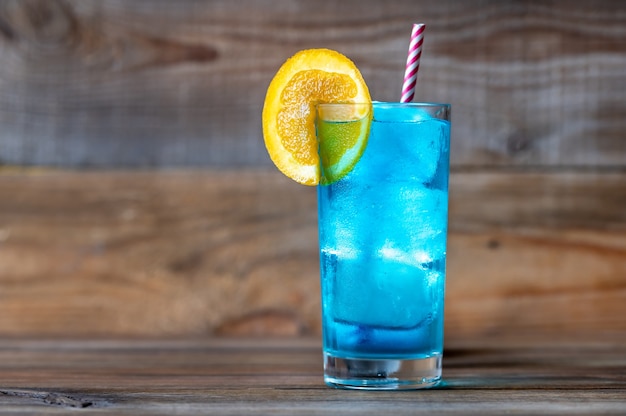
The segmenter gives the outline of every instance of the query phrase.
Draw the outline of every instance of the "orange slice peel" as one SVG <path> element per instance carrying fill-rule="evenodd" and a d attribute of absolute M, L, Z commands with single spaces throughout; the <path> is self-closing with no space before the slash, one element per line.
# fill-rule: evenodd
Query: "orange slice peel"
<path fill-rule="evenodd" d="M 298 52 L 281 66 L 268 87 L 263 110 L 263 133 L 266 147 L 273 162 L 282 173 L 301 184 L 310 185 L 333 182 L 346 174 L 354 165 L 362 153 L 366 143 L 369 127 L 371 100 L 368 89 L 359 71 L 352 61 L 338 52 L 326 49 L 311 49 Z M 316 116 L 315 105 L 321 103 L 365 103 L 364 110 L 355 110 L 358 114 L 335 116 L 337 122 L 346 121 L 350 122 L 329 129 L 333 134 L 332 144 L 317 143 L 315 121 Z M 324 166 L 320 167 L 320 152 Z M 322 168 L 326 178 L 323 179 Z"/>

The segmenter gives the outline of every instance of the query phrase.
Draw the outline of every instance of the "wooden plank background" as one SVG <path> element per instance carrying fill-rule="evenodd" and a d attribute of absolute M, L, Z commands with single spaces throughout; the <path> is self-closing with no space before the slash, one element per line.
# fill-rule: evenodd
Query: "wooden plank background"
<path fill-rule="evenodd" d="M 296 335 L 320 333 L 315 190 L 290 182 L 272 168 L 261 139 L 260 117 L 265 89 L 278 66 L 295 51 L 310 47 L 327 47 L 343 51 L 359 65 L 375 99 L 398 100 L 411 22 L 419 20 L 428 24 L 417 92 L 419 99 L 450 102 L 453 106 L 453 130 L 449 259 L 445 332 L 450 339 L 541 332 L 603 337 L 626 330 L 626 31 L 626 4 L 619 1 L 373 1 L 132 0 L 4 0 L 0 6 L 0 335 L 140 335 L 257 334 Z"/>
<path fill-rule="evenodd" d="M 361 69 L 375 100 L 398 101 L 412 21 L 420 20 L 428 23 L 417 92 L 418 99 L 449 102 L 454 106 L 452 158 L 453 166 L 623 167 L 625 159 L 626 101 L 626 5 L 619 1 L 395 1 L 390 3 L 378 1 L 230 0 L 135 0 L 131 2 L 108 0 L 6 0 L 0 3 L 0 163 L 69 166 L 270 166 L 261 139 L 260 116 L 265 90 L 278 66 L 295 51 L 311 47 L 330 47 L 349 55 Z"/>

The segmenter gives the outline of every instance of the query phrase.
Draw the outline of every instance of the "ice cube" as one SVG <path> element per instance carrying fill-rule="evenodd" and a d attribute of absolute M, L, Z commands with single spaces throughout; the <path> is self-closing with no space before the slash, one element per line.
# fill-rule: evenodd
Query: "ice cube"
<path fill-rule="evenodd" d="M 388 185 L 389 189 L 384 195 L 385 203 L 381 210 L 379 217 L 372 227 L 371 231 L 373 244 L 379 249 L 386 251 L 385 255 L 391 256 L 395 251 L 408 254 L 419 264 L 431 262 L 435 259 L 445 257 L 446 247 L 447 221 L 447 193 L 443 191 L 421 187 L 412 187 L 400 184 Z"/>
<path fill-rule="evenodd" d="M 401 180 L 417 180 L 423 183 L 430 183 L 434 178 L 440 164 L 445 162 L 443 155 L 447 157 L 449 130 L 449 123 L 432 117 L 422 109 L 414 107 L 391 110 L 383 104 L 375 108 L 372 137 L 381 136 L 379 154 L 385 157 L 386 161 L 381 170 L 382 175 L 392 181 Z M 391 160 L 388 155 L 394 155 Z"/>
<path fill-rule="evenodd" d="M 340 253 L 322 251 L 322 275 L 324 279 L 324 302 L 331 302 L 325 308 L 334 321 L 383 328 L 415 328 L 430 322 L 434 317 L 438 308 L 439 296 L 443 281 L 443 269 L 431 267 L 433 263 L 425 264 L 411 253 L 402 251 L 388 244 L 372 256 L 362 255 L 358 258 L 343 258 Z"/>
<path fill-rule="evenodd" d="M 388 316 L 387 321 L 387 326 L 393 326 L 401 328 L 413 328 L 423 325 L 431 320 L 438 301 L 435 295 L 442 272 L 425 268 L 412 254 L 387 245 L 379 251 L 379 260 L 372 269 L 372 273 L 377 281 L 376 286 L 379 293 L 386 294 L 386 305 L 384 314 Z M 388 324 L 393 321 L 393 325 Z"/>
<path fill-rule="evenodd" d="M 446 123 L 431 118 L 430 120 L 416 123 L 411 123 L 411 127 L 406 129 L 410 139 L 399 141 L 400 148 L 398 153 L 404 156 L 398 161 L 402 166 L 404 175 L 426 184 L 433 181 L 439 165 L 444 162 L 442 155 L 446 149 L 447 143 L 446 137 L 449 133 L 445 130 L 450 127 Z"/>
<path fill-rule="evenodd" d="M 389 103 L 374 101 L 375 109 L 373 117 L 374 121 L 389 122 L 401 122 L 422 121 L 432 119 L 432 116 L 422 108 L 415 106 L 408 105 L 404 107 L 399 107 L 394 103 Z"/>
<path fill-rule="evenodd" d="M 420 188 L 405 188 L 399 195 L 400 201 L 398 202 L 403 208 L 402 213 L 397 220 L 397 226 L 402 227 L 408 240 L 406 248 L 410 252 L 423 263 L 431 262 L 435 259 L 445 257 L 446 248 L 448 203 L 447 193 L 436 189 Z"/>

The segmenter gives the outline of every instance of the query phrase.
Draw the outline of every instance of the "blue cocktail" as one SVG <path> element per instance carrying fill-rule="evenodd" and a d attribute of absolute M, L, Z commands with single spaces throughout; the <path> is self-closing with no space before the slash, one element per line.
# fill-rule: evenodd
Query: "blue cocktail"
<path fill-rule="evenodd" d="M 437 384 L 441 376 L 448 198 L 450 106 L 442 104 L 375 103 L 370 104 L 318 104 L 316 126 L 322 162 L 322 184 L 318 186 L 318 217 L 319 225 L 325 382 L 334 386 L 352 388 L 396 389 L 429 387 Z M 349 123 L 370 128 L 367 142 L 361 144 L 362 153 L 348 173 L 338 179 L 325 174 L 324 144 L 337 139 L 333 135 L 346 129 Z M 349 114 L 359 114 L 360 120 L 351 120 Z"/>

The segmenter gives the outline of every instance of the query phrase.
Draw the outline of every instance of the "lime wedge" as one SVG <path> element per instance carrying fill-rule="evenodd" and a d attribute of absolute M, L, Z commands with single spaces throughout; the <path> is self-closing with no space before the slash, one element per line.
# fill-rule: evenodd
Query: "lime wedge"
<path fill-rule="evenodd" d="M 349 173 L 354 167 L 364 152 L 367 142 L 371 121 L 371 109 L 368 109 L 364 117 L 356 120 L 342 121 L 334 120 L 317 119 L 317 135 L 319 143 L 319 153 L 321 165 L 321 170 L 320 185 L 328 185 L 338 181 Z"/>

